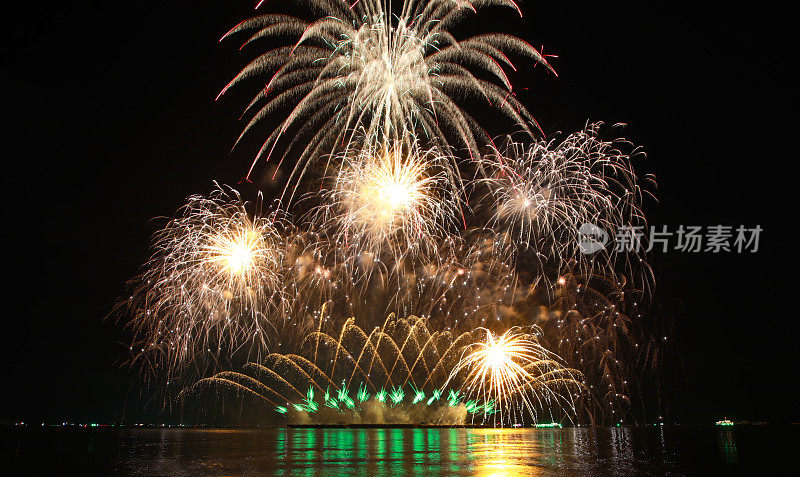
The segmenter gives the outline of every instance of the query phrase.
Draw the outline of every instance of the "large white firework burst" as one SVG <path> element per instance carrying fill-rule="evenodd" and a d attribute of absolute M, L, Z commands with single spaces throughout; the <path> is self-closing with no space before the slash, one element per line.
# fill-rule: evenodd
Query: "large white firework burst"
<path fill-rule="evenodd" d="M 317 20 L 309 21 L 287 15 L 266 14 L 241 22 L 223 38 L 245 31 L 253 32 L 244 45 L 265 38 L 281 40 L 294 39 L 293 43 L 266 52 L 247 65 L 224 89 L 220 95 L 247 78 L 267 77 L 266 83 L 246 109 L 251 118 L 242 136 L 262 121 L 288 109 L 289 113 L 267 137 L 253 164 L 265 154 L 269 157 L 282 137 L 289 141 L 280 148 L 287 154 L 294 150 L 301 151 L 288 184 L 296 185 L 314 159 L 326 154 L 349 149 L 354 136 L 366 130 L 367 143 L 420 138 L 445 151 L 467 149 L 469 157 L 477 157 L 491 139 L 480 125 L 463 107 L 465 100 L 483 104 L 500 112 L 532 137 L 536 128 L 534 118 L 515 97 L 504 68 L 515 68 L 507 54 L 528 57 L 552 70 L 542 54 L 523 40 L 506 34 L 489 33 L 458 40 L 448 30 L 479 8 L 493 5 L 510 7 L 522 14 L 513 0 L 405 0 L 399 16 L 394 17 L 384 0 L 317 0 L 299 2 L 321 16 Z"/>
<path fill-rule="evenodd" d="M 154 252 L 143 272 L 134 282 L 134 293 L 124 305 L 130 309 L 133 316 L 131 325 L 137 337 L 135 355 L 144 360 L 144 366 L 172 369 L 186 364 L 199 356 L 217 356 L 221 353 L 233 353 L 242 347 L 263 348 L 270 334 L 271 320 L 282 316 L 278 309 L 282 304 L 282 282 L 283 250 L 282 241 L 272 221 L 257 214 L 250 214 L 236 191 L 217 187 L 209 196 L 192 195 L 175 217 L 154 235 Z"/>
<path fill-rule="evenodd" d="M 398 141 L 386 148 L 373 145 L 340 157 L 338 171 L 329 181 L 330 185 L 319 194 L 314 194 L 314 199 L 322 198 L 311 219 L 317 230 L 323 230 L 332 235 L 333 241 L 344 254 L 339 260 L 345 261 L 356 260 L 363 269 L 364 262 L 391 258 L 392 263 L 397 264 L 405 258 L 426 259 L 438 254 L 437 245 L 453 232 L 462 201 L 450 168 L 450 159 L 433 150 L 422 151 L 415 145 L 408 149 Z"/>

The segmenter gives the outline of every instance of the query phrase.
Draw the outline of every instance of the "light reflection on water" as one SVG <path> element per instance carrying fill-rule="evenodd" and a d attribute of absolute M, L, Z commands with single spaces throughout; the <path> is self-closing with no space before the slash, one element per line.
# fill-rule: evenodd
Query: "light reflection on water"
<path fill-rule="evenodd" d="M 737 450 L 734 432 L 731 428 L 720 429 L 718 433 L 720 450 L 724 460 L 726 463 L 733 464 L 738 463 L 738 452 Z"/>
<path fill-rule="evenodd" d="M 493 476 L 516 475 L 646 475 L 672 473 L 680 474 L 699 469 L 715 474 L 740 469 L 741 445 L 737 447 L 737 437 L 744 436 L 750 453 L 771 453 L 770 447 L 753 449 L 753 442 L 797 440 L 797 432 L 775 439 L 776 431 L 692 429 L 624 428 L 502 429 L 280 429 L 254 431 L 240 430 L 181 430 L 31 431 L 2 435 L 5 457 L 11 449 L 13 465 L 4 469 L 46 474 L 157 475 L 192 475 L 364 476 L 413 475 L 438 476 L 463 475 Z"/>
<path fill-rule="evenodd" d="M 205 462 L 208 471 L 227 469 L 234 473 L 256 473 L 268 470 L 275 475 L 297 476 L 306 475 L 357 475 L 374 476 L 412 474 L 431 476 L 444 475 L 476 475 L 481 476 L 562 474 L 571 471 L 580 473 L 607 468 L 622 470 L 632 467 L 633 454 L 628 429 L 392 429 L 291 429 L 262 433 L 250 433 L 253 445 L 244 456 L 240 444 L 229 442 L 225 448 L 218 447 L 225 440 L 205 439 L 210 460 Z M 164 445 L 162 440 L 156 460 L 150 468 L 139 469 L 144 473 L 166 471 L 173 473 L 185 471 L 185 461 L 177 465 L 174 445 Z M 191 473 L 205 470 L 196 468 Z"/>

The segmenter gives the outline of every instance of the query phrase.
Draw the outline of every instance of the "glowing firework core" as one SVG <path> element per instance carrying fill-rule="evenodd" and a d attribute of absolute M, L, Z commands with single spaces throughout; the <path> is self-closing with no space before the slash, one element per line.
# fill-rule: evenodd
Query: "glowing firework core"
<path fill-rule="evenodd" d="M 490 345 L 486 352 L 487 356 L 487 360 L 493 372 L 494 372 L 501 368 L 509 358 L 508 354 L 505 351 L 502 347 L 495 345 Z"/>
<path fill-rule="evenodd" d="M 332 202 L 339 205 L 340 216 L 332 216 L 344 234 L 343 241 L 360 243 L 360 252 L 367 251 L 376 253 L 391 239 L 407 242 L 409 246 L 418 242 L 421 235 L 439 235 L 436 230 L 440 225 L 444 205 L 438 196 L 442 187 L 443 177 L 436 172 L 438 158 L 412 151 L 407 151 L 399 144 L 395 144 L 387 151 L 363 151 L 356 158 L 346 158 L 331 192 Z M 324 207 L 320 209 L 323 222 L 330 219 L 331 209 Z"/>
<path fill-rule="evenodd" d="M 361 197 L 362 207 L 376 219 L 390 225 L 394 222 L 395 216 L 415 207 L 424 197 L 427 191 L 427 180 L 422 176 L 421 163 L 404 162 L 396 156 L 395 158 L 381 161 L 365 179 L 362 189 Z"/>
<path fill-rule="evenodd" d="M 236 243 L 231 251 L 231 254 L 228 260 L 228 267 L 232 273 L 238 273 L 247 268 L 252 264 L 252 251 L 248 248 L 246 244 Z"/>
<path fill-rule="evenodd" d="M 505 388 L 512 384 L 516 387 L 527 373 L 516 361 L 516 359 L 531 359 L 526 339 L 517 336 L 512 332 L 507 332 L 498 338 L 491 333 L 487 333 L 487 339 L 485 343 L 479 343 L 479 348 L 466 358 L 473 362 L 476 366 L 472 376 L 474 380 L 484 380 L 489 374 L 490 382 L 495 386 Z"/>
<path fill-rule="evenodd" d="M 259 233 L 249 228 L 237 231 L 232 234 L 222 235 L 216 237 L 213 244 L 209 247 L 210 257 L 210 261 L 216 263 L 233 276 L 243 276 L 253 269 L 258 258 L 257 255 L 259 250 L 263 249 L 263 239 Z"/>

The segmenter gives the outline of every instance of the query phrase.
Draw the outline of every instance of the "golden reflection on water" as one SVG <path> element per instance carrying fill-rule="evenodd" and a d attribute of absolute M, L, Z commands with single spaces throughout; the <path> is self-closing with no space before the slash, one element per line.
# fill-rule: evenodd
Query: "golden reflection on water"
<path fill-rule="evenodd" d="M 475 475 L 489 477 L 515 475 L 540 475 L 538 469 L 529 465 L 533 456 L 531 452 L 535 446 L 531 446 L 530 440 L 531 434 L 524 431 L 500 429 L 480 429 L 474 431 L 474 440 L 468 447 L 469 451 L 474 457 L 474 468 Z"/>

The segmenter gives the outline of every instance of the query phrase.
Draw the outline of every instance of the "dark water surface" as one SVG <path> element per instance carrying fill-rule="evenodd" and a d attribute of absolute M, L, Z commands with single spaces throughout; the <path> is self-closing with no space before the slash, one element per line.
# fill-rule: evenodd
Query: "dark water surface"
<path fill-rule="evenodd" d="M 370 476 L 407 475 L 441 476 L 462 475 L 498 476 L 505 475 L 732 475 L 800 475 L 788 470 L 796 467 L 795 456 L 800 457 L 800 429 L 787 427 L 761 427 L 726 429 L 704 428 L 624 428 L 585 428 L 498 430 L 490 429 L 282 429 L 260 430 L 140 429 L 7 429 L 0 432 L 3 459 L 0 474 L 77 475 L 180 475 Z"/>

